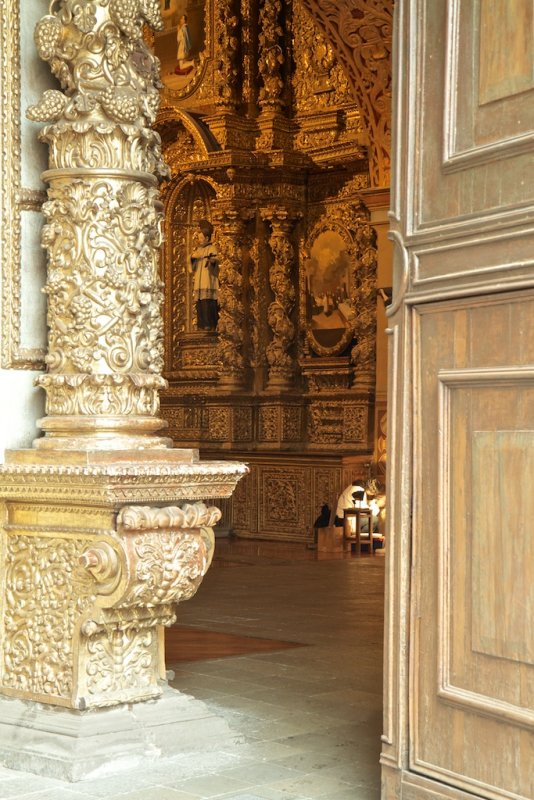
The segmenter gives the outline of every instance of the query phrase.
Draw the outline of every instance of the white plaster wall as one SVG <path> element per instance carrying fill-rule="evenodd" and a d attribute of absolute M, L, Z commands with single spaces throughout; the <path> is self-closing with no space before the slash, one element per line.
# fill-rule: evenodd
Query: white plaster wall
<path fill-rule="evenodd" d="M 38 58 L 33 40 L 33 30 L 36 22 L 46 11 L 46 4 L 39 0 L 20 0 L 21 128 L 21 184 L 23 189 L 41 190 L 45 188 L 39 175 L 47 166 L 47 148 L 36 139 L 40 125 L 26 121 L 24 115 L 25 108 L 38 100 L 44 90 L 55 85 L 47 65 Z M 46 308 L 45 297 L 41 291 L 46 275 L 46 258 L 39 241 L 42 222 L 42 215 L 34 211 L 23 211 L 21 215 L 21 242 L 22 246 L 21 263 L 21 345 L 25 348 L 43 348 L 46 342 Z M 15 369 L 0 369 L 0 460 L 6 449 L 31 446 L 32 441 L 39 433 L 35 422 L 44 415 L 44 392 L 34 387 L 35 371 Z M 5 270 L 4 256 L 0 251 L 0 269 Z"/>
<path fill-rule="evenodd" d="M 0 370 L 0 460 L 4 459 L 4 450 L 12 448 L 23 448 L 31 446 L 32 441 L 39 433 L 36 424 L 36 420 L 44 415 L 44 391 L 33 387 L 33 381 L 38 373 L 25 370 Z"/>

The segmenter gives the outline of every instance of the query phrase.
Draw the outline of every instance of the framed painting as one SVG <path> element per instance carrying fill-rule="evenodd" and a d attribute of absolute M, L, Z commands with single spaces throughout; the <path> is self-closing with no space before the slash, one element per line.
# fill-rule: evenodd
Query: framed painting
<path fill-rule="evenodd" d="M 188 95 L 197 85 L 201 77 L 208 50 L 209 28 L 207 17 L 209 2 L 205 0 L 160 0 L 161 12 L 164 24 L 163 31 L 156 33 L 154 40 L 154 50 L 161 63 L 161 76 L 167 95 L 171 98 L 179 99 Z"/>
<path fill-rule="evenodd" d="M 352 339 L 354 327 L 354 312 L 352 302 L 352 290 L 354 266 L 353 242 L 348 232 L 339 226 L 330 224 L 316 226 L 308 240 L 304 262 L 305 270 L 305 300 L 307 337 L 311 350 L 320 355 L 340 355 Z"/>

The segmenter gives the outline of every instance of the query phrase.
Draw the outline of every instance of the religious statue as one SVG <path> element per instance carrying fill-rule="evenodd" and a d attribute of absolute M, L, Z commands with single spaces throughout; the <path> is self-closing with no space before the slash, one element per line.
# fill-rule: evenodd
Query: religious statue
<path fill-rule="evenodd" d="M 189 58 L 192 47 L 187 20 L 187 15 L 180 16 L 177 32 L 177 65 L 174 72 L 179 75 L 187 75 L 194 69 L 194 63 Z"/>
<path fill-rule="evenodd" d="M 198 224 L 200 232 L 199 244 L 191 255 L 191 271 L 194 277 L 193 282 L 193 296 L 196 302 L 197 328 L 201 330 L 216 330 L 218 321 L 218 304 L 217 304 L 219 285 L 218 275 L 219 271 L 218 254 L 216 245 L 212 242 L 213 226 L 208 220 L 203 219 Z"/>

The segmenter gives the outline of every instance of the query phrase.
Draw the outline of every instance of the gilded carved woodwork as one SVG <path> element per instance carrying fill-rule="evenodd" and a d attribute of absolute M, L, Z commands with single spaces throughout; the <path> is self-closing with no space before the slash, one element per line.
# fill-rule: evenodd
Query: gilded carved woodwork
<path fill-rule="evenodd" d="M 262 218 L 270 224 L 271 232 L 268 240 L 273 260 L 269 272 L 269 284 L 274 297 L 267 310 L 267 320 L 272 332 L 272 337 L 266 349 L 266 358 L 269 366 L 268 373 L 268 388 L 290 387 L 295 371 L 295 358 L 290 352 L 295 336 L 295 327 L 291 317 L 296 297 L 294 279 L 297 263 L 295 249 L 291 234 L 299 215 L 282 208 L 267 208 L 261 210 Z"/>
<path fill-rule="evenodd" d="M 318 21 L 335 48 L 337 57 L 350 82 L 354 97 L 360 107 L 369 143 L 369 166 L 372 186 L 389 187 L 391 163 L 391 106 L 392 84 L 391 57 L 393 22 L 393 0 L 305 0 L 301 0 L 304 7 Z"/>
<path fill-rule="evenodd" d="M 26 111 L 29 119 L 47 123 L 39 136 L 49 146 L 48 198 L 43 207 L 46 222 L 41 240 L 48 253 L 48 311 L 49 345 L 47 357 L 48 374 L 37 380 L 47 394 L 47 417 L 41 424 L 47 435 L 39 444 L 44 447 L 77 447 L 100 428 L 99 446 L 145 446 L 147 438 L 162 426 L 157 418 L 158 392 L 165 385 L 161 375 L 163 361 L 162 294 L 157 265 L 157 250 L 161 242 L 162 218 L 157 179 L 168 174 L 161 157 L 160 136 L 148 127 L 155 121 L 159 100 L 158 63 L 141 37 L 143 22 L 161 28 L 158 3 L 131 4 L 122 0 L 81 4 L 72 0 L 63 0 L 54 13 L 44 16 L 34 31 L 39 57 L 48 62 L 62 89 L 46 90 L 40 102 Z M 95 419 L 89 428 L 83 417 L 89 402 Z M 151 440 L 156 447 L 166 443 L 156 437 Z M 109 431 L 122 432 L 112 442 Z"/>
<path fill-rule="evenodd" d="M 219 0 L 214 4 L 215 14 L 216 48 L 215 53 L 216 69 L 214 75 L 216 102 L 217 106 L 230 109 L 234 108 L 237 101 L 237 92 L 239 72 L 238 67 L 239 33 L 239 20 L 234 5 L 234 0 Z"/>
<path fill-rule="evenodd" d="M 217 226 L 217 240 L 219 251 L 219 295 L 218 350 L 221 366 L 221 383 L 229 386 L 242 385 L 245 379 L 244 334 L 244 320 L 245 312 L 243 299 L 242 254 L 243 240 L 246 234 L 245 227 L 246 220 L 252 213 L 247 209 L 220 207 L 215 212 L 214 219 Z"/>
<path fill-rule="evenodd" d="M 293 54 L 295 66 L 292 75 L 292 82 L 295 110 L 298 115 L 319 112 L 334 108 L 337 110 L 355 103 L 348 77 L 337 59 L 334 46 L 315 18 L 308 12 L 300 2 L 295 2 L 294 7 L 293 31 L 294 35 Z M 329 131 L 334 135 L 339 135 L 335 125 L 329 125 Z M 322 131 L 323 138 L 327 131 Z"/>
<path fill-rule="evenodd" d="M 258 68 L 262 84 L 259 93 L 259 105 L 262 110 L 278 111 L 282 109 L 284 101 L 284 85 L 282 67 L 285 61 L 285 57 L 282 45 L 284 31 L 281 24 L 282 4 L 281 0 L 261 0 L 259 16 L 259 34 L 258 39 L 259 45 Z"/>
<path fill-rule="evenodd" d="M 32 507 L 9 503 L 11 526 L 7 534 L 4 558 L 4 634 L 0 650 L 1 664 L 0 690 L 7 694 L 82 709 L 156 697 L 162 692 L 159 684 L 160 644 L 156 626 L 173 624 L 176 603 L 194 595 L 212 559 L 214 543 L 212 527 L 220 517 L 219 510 L 199 502 L 169 507 L 123 506 L 113 526 L 111 514 L 104 525 L 105 512 L 95 507 L 91 511 L 97 530 L 86 527 L 91 520 L 87 513 L 71 515 L 69 528 L 27 524 L 26 519 L 36 517 Z M 52 505 L 42 509 L 52 520 L 62 509 Z"/>
<path fill-rule="evenodd" d="M 375 231 L 370 224 L 363 224 L 358 227 L 358 251 L 357 256 L 359 267 L 356 274 L 356 290 L 358 301 L 354 322 L 354 331 L 356 343 L 351 352 L 351 357 L 355 370 L 357 384 L 374 387 L 376 364 L 376 282 L 377 262 L 376 239 Z"/>
<path fill-rule="evenodd" d="M 359 191 L 370 188 L 367 115 L 355 93 L 355 76 L 347 67 L 347 53 L 319 14 L 310 14 L 310 2 L 293 2 L 237 0 L 231 7 L 239 24 L 238 82 L 235 86 L 232 66 L 219 61 L 219 81 L 229 74 L 227 93 L 203 112 L 206 95 L 196 94 L 180 105 L 184 113 L 201 116 L 213 140 L 210 146 L 182 134 L 167 138 L 161 127 L 164 149 L 174 174 L 166 196 L 165 282 L 175 292 L 166 306 L 166 337 L 174 342 L 174 355 L 165 365 L 171 388 L 163 394 L 163 412 L 175 441 L 205 448 L 213 458 L 220 446 L 249 454 L 272 454 L 297 453 L 323 460 L 335 445 L 339 465 L 344 455 L 368 460 L 374 448 L 370 422 L 374 417 L 373 375 L 377 333 L 368 320 L 373 301 L 376 256 L 369 226 L 369 213 L 360 201 Z M 183 266 L 187 249 L 186 237 L 174 231 L 170 218 L 192 219 L 193 198 L 178 194 L 176 186 L 183 182 L 210 182 L 214 202 L 202 212 L 213 222 L 220 259 L 219 326 L 209 343 L 187 336 L 189 289 Z M 306 307 L 305 270 L 315 236 L 337 230 L 345 241 L 349 260 L 346 336 L 333 349 L 313 339 Z M 233 512 L 240 533 L 266 531 L 258 522 L 261 487 L 250 477 L 247 488 L 241 485 Z M 270 535 L 303 540 L 305 519 L 277 534 L 270 510 L 261 511 Z M 227 24 L 228 2 L 217 5 L 219 32 Z M 374 181 L 380 142 L 370 154 Z M 372 30 L 362 32 L 356 13 L 353 29 L 371 36 Z M 226 57 L 233 58 L 235 44 L 232 40 Z M 251 69 L 251 58 L 259 66 L 256 76 Z"/>
<path fill-rule="evenodd" d="M 22 286 L 22 255 L 23 211 L 39 213 L 45 197 L 42 192 L 22 185 L 21 138 L 21 109 L 22 77 L 20 68 L 21 22 L 21 0 L 5 0 L 0 6 L 0 151 L 2 166 L 0 177 L 0 217 L 2 221 L 0 236 L 0 245 L 3 256 L 1 274 L 2 315 L 1 360 L 3 369 L 41 369 L 44 363 L 45 351 L 37 342 L 29 346 L 23 341 L 23 313 L 30 313 L 23 307 Z"/>
<path fill-rule="evenodd" d="M 175 604 L 194 595 L 211 561 L 214 541 L 212 527 L 221 513 L 201 502 L 208 496 L 228 497 L 246 470 L 244 465 L 221 462 L 199 463 L 197 451 L 170 448 L 171 441 L 155 435 L 165 424 L 158 414 L 163 350 L 158 248 L 162 240 L 162 209 L 157 178 L 168 177 L 159 135 L 151 129 L 159 104 L 158 62 L 147 47 L 142 25 L 160 26 L 160 4 L 154 0 L 59 0 L 36 26 L 35 39 L 40 57 L 48 62 L 62 89 L 47 90 L 39 103 L 28 110 L 29 119 L 47 123 L 40 134 L 49 151 L 48 187 L 42 242 L 48 252 L 48 371 L 37 380 L 47 395 L 47 416 L 40 424 L 46 435 L 30 450 L 8 451 L 0 472 L 0 494 L 6 511 L 0 533 L 0 605 L 5 623 L 0 643 L 0 693 L 76 709 L 97 708 L 158 697 L 162 691 L 162 638 L 158 629 L 175 621 Z"/>

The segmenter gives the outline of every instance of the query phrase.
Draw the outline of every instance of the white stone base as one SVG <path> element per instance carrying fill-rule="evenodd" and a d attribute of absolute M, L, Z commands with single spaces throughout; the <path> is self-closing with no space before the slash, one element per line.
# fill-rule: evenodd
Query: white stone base
<path fill-rule="evenodd" d="M 154 763 L 158 758 L 174 756 L 185 752 L 206 751 L 225 744 L 238 743 L 242 737 L 231 732 L 225 720 L 214 715 L 203 702 L 167 687 L 162 696 L 155 700 L 104 709 L 78 711 L 0 696 L 0 764 L 8 768 L 73 782 L 87 778 L 94 778 L 146 764 Z"/>

